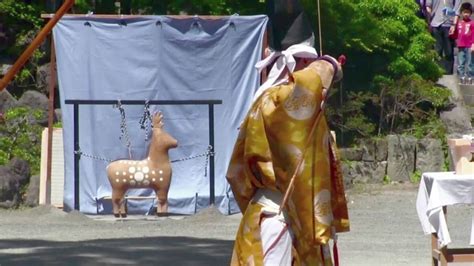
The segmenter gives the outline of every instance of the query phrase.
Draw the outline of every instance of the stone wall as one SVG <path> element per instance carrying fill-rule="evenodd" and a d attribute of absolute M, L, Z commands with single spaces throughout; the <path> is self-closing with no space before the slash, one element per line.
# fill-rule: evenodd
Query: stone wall
<path fill-rule="evenodd" d="M 418 140 L 414 137 L 397 135 L 390 135 L 382 139 L 372 140 L 361 140 L 359 146 L 354 148 L 340 148 L 340 153 L 345 183 L 347 188 L 357 183 L 381 183 L 387 180 L 398 182 L 409 182 L 416 171 L 420 173 L 444 171 L 445 157 L 441 140 L 428 138 Z"/>
<path fill-rule="evenodd" d="M 0 208 L 14 208 L 23 203 L 29 206 L 34 206 L 38 204 L 39 192 L 39 175 L 31 176 L 30 170 L 30 166 L 27 161 L 17 158 L 13 158 L 7 165 L 0 165 Z M 28 107 L 32 109 L 41 111 L 42 115 L 39 117 L 29 117 L 29 123 L 36 124 L 46 127 L 48 120 L 47 114 L 48 106 L 48 100 L 47 96 L 37 91 L 32 90 L 24 92 L 18 100 L 10 94 L 8 90 L 2 90 L 0 93 L 0 123 L 9 123 L 8 121 L 2 120 L 3 114 L 13 107 Z M 28 185 L 26 196 L 23 194 L 22 187 Z M 8 131 L 1 131 L 0 136 L 8 136 Z M 31 137 L 32 145 L 35 145 Z M 53 118 L 57 121 L 57 116 Z"/>

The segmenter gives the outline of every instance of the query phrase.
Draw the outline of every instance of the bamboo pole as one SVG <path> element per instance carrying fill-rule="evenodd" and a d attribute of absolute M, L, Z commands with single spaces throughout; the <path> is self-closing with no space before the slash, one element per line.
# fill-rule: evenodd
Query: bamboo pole
<path fill-rule="evenodd" d="M 59 20 L 74 4 L 75 0 L 66 0 L 55 14 L 47 24 L 43 28 L 38 34 L 32 42 L 27 48 L 20 56 L 14 64 L 0 81 L 0 92 L 4 90 L 18 72 L 24 65 L 34 52 L 41 44 L 45 39 Z"/>
<path fill-rule="evenodd" d="M 324 55 L 323 54 L 322 41 L 322 37 L 321 20 L 321 15 L 320 2 L 321 1 L 317 0 L 318 22 L 319 39 L 320 49 L 320 56 Z"/>

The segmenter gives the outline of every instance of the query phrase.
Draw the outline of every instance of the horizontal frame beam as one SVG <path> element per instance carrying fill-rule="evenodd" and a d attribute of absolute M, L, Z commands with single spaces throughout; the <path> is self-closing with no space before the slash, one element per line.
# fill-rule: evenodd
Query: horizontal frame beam
<path fill-rule="evenodd" d="M 88 100 L 84 100 L 79 99 L 75 100 L 65 100 L 65 104 L 91 105 L 111 105 L 120 103 L 126 105 L 142 105 L 146 103 L 146 100 Z M 147 102 L 152 105 L 199 105 L 218 104 L 222 104 L 222 100 L 151 100 Z"/>
<path fill-rule="evenodd" d="M 210 205 L 215 204 L 215 192 L 214 188 L 215 184 L 214 154 L 215 150 L 214 143 L 214 105 L 218 104 L 222 104 L 222 100 L 152 100 L 148 101 L 144 100 L 92 100 L 70 99 L 66 99 L 65 104 L 73 105 L 73 123 L 74 159 L 74 209 L 80 211 L 80 183 L 79 162 L 81 155 L 76 151 L 80 151 L 79 134 L 79 109 L 80 105 L 112 105 L 116 104 L 131 105 L 143 105 L 148 102 L 151 105 L 208 105 L 209 127 L 209 144 L 211 148 L 209 162 L 210 176 L 209 174 Z"/>

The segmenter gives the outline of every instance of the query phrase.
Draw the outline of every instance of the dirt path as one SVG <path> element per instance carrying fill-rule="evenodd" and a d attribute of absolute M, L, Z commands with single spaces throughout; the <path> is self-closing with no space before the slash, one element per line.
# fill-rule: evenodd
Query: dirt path
<path fill-rule="evenodd" d="M 205 209 L 193 216 L 174 216 L 167 218 L 132 216 L 125 220 L 119 221 L 107 216 L 92 219 L 78 212 L 65 213 L 54 208 L 44 206 L 31 209 L 12 211 L 0 211 L 0 265 L 178 265 L 228 265 L 232 249 L 234 235 L 239 224 L 241 215 L 223 216 L 213 208 Z M 339 249 L 341 265 L 430 265 L 430 238 L 422 233 L 415 206 L 417 186 L 411 185 L 391 185 L 354 188 L 348 191 L 348 197 L 352 232 L 339 235 Z M 448 210 L 450 231 L 454 241 L 453 246 L 466 246 L 469 241 L 471 211 L 469 207 L 453 207 Z"/>

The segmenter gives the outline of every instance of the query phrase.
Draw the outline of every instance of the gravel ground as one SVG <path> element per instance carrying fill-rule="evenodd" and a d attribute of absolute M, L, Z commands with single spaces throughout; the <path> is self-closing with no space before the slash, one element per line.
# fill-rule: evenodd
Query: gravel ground
<path fill-rule="evenodd" d="M 41 206 L 36 208 L 11 211 L 0 211 L 0 266 L 13 265 L 210 265 L 228 265 L 231 254 L 234 236 L 241 218 L 240 214 L 228 216 L 223 215 L 213 208 L 204 209 L 194 216 L 171 216 L 166 218 L 145 216 L 130 216 L 126 219 L 116 220 L 112 215 L 89 217 L 76 211 L 66 213 L 51 206 Z M 347 191 L 352 232 L 340 234 L 338 243 L 341 265 L 430 265 L 430 237 L 423 234 L 415 209 L 417 185 L 396 185 L 355 187 Z M 454 241 L 452 247 L 465 247 L 469 242 L 472 208 L 465 206 L 456 206 L 448 208 L 450 232 Z"/>

